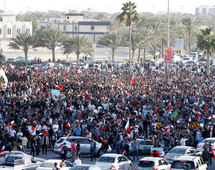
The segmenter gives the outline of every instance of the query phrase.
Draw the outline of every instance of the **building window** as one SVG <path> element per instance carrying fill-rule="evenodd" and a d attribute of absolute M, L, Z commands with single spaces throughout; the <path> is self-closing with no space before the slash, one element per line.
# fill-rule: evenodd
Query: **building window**
<path fill-rule="evenodd" d="M 77 25 L 74 26 L 74 31 L 77 31 L 78 29 Z"/>
<path fill-rule="evenodd" d="M 94 30 L 96 28 L 93 26 L 91 26 L 91 30 Z"/>
<path fill-rule="evenodd" d="M 2 33 L 2 29 L 0 27 L 0 36 Z"/>
<path fill-rule="evenodd" d="M 69 19 L 68 15 L 67 18 L 68 19 Z"/>
<path fill-rule="evenodd" d="M 0 17 L 0 22 L 2 22 L 2 17 Z"/>
<path fill-rule="evenodd" d="M 30 28 L 26 29 L 26 33 L 30 33 L 30 29 L 28 29 Z"/>
<path fill-rule="evenodd" d="M 10 27 L 7 31 L 8 35 L 11 35 L 11 30 Z"/>
<path fill-rule="evenodd" d="M 17 34 L 20 34 L 20 28 L 17 29 Z"/>

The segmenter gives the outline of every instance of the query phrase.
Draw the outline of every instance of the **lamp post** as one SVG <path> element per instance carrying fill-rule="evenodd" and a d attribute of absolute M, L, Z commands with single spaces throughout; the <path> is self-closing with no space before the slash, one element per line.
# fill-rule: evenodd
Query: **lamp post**
<path fill-rule="evenodd" d="M 167 48 L 171 47 L 170 46 L 169 33 L 170 35 L 170 19 L 169 15 L 170 11 L 169 6 L 169 0 L 168 1 L 168 9 L 167 16 L 168 14 L 167 18 L 168 16 L 167 21 Z"/>

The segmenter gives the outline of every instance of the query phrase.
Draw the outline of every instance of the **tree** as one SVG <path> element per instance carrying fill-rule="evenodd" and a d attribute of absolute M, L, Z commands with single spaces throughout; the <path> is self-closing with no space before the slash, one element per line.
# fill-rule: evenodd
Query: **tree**
<path fill-rule="evenodd" d="M 28 52 L 30 48 L 33 48 L 34 49 L 36 41 L 35 40 L 35 36 L 28 33 L 21 33 L 16 36 L 16 38 L 12 38 L 10 44 L 9 42 L 9 46 L 11 49 L 18 50 L 23 50 L 25 57 L 25 62 L 27 66 L 28 62 L 27 64 L 28 58 Z"/>
<path fill-rule="evenodd" d="M 118 31 L 112 31 L 104 35 L 104 37 L 101 37 L 98 41 L 97 43 L 106 47 L 111 48 L 112 52 L 112 61 L 114 61 L 115 53 L 116 49 L 121 46 L 122 42 L 122 34 Z"/>
<path fill-rule="evenodd" d="M 62 32 L 57 30 L 50 26 L 48 26 L 44 28 L 40 28 L 42 29 L 38 31 L 38 37 L 36 46 L 39 47 L 45 47 L 52 51 L 52 61 L 55 62 L 55 51 L 56 47 L 60 47 L 68 38 L 67 36 L 62 33 Z"/>
<path fill-rule="evenodd" d="M 131 71 L 131 37 L 132 23 L 134 23 L 138 24 L 140 22 L 140 18 L 139 15 L 136 10 L 136 5 L 130 1 L 128 2 L 123 4 L 123 7 L 121 8 L 122 12 L 117 18 L 118 18 L 120 22 L 125 22 L 126 25 L 129 29 L 129 52 L 130 68 L 130 73 Z"/>
<path fill-rule="evenodd" d="M 206 28 L 205 30 L 201 30 L 200 32 L 201 33 L 197 35 L 197 44 L 198 48 L 202 49 L 200 50 L 205 50 L 207 53 L 207 72 L 209 76 L 210 72 L 210 58 L 212 53 L 215 49 L 215 34 L 213 33 L 211 28 Z"/>
<path fill-rule="evenodd" d="M 190 53 L 191 49 L 191 39 L 194 33 L 194 31 L 195 33 L 197 29 L 198 31 L 198 21 L 196 17 L 187 17 L 182 19 L 182 23 L 184 26 L 187 32 L 188 36 L 188 42 L 189 48 L 188 50 Z"/>
<path fill-rule="evenodd" d="M 63 52 L 64 54 L 68 54 L 75 53 L 77 56 L 77 63 L 79 63 L 79 58 L 80 54 L 84 54 L 86 55 L 93 56 L 93 52 L 94 52 L 92 47 L 92 43 L 86 38 L 85 37 L 75 36 L 68 40 L 63 43 Z"/>

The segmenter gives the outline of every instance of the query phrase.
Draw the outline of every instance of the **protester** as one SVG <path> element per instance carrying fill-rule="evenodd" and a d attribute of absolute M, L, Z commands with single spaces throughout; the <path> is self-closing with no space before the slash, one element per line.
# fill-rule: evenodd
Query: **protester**
<path fill-rule="evenodd" d="M 79 156 L 77 156 L 74 162 L 74 165 L 78 165 L 82 164 L 81 159 L 80 161 Z"/>
<path fill-rule="evenodd" d="M 76 148 L 75 141 L 76 140 L 72 139 L 71 147 L 72 157 L 72 162 L 74 162 L 76 158 Z"/>

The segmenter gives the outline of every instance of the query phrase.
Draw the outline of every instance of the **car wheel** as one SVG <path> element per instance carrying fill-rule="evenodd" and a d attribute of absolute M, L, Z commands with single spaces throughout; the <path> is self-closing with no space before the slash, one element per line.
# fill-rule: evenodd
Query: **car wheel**
<path fill-rule="evenodd" d="M 68 159 L 72 157 L 72 153 L 69 149 L 66 156 Z"/>

